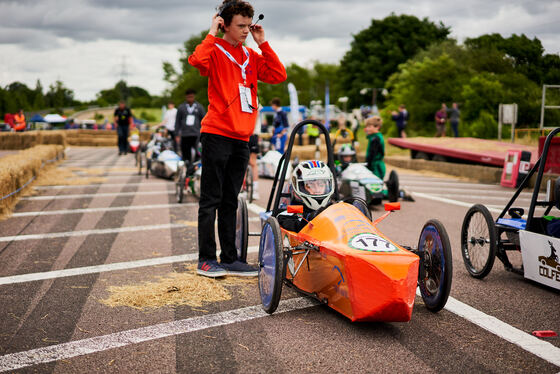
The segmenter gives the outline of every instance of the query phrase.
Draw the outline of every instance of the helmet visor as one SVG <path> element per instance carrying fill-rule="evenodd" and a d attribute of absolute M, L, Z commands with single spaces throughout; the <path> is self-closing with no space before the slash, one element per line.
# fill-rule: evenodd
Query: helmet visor
<path fill-rule="evenodd" d="M 320 196 L 328 194 L 332 191 L 333 186 L 332 185 L 332 181 L 329 179 L 320 178 L 322 179 L 308 179 L 304 181 L 300 180 L 299 182 L 299 191 L 309 196 Z"/>

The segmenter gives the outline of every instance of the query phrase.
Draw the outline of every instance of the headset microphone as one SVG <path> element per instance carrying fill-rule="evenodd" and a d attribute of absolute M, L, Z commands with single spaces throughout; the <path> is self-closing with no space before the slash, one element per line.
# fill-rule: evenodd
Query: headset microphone
<path fill-rule="evenodd" d="M 258 19 L 255 23 L 254 25 L 256 25 L 260 20 L 264 19 L 264 15 L 263 14 L 259 14 Z"/>

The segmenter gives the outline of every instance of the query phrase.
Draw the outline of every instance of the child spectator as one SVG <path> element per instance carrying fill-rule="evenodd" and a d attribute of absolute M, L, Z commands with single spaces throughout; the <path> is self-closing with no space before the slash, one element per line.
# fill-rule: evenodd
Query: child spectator
<path fill-rule="evenodd" d="M 384 161 L 384 140 L 383 135 L 379 132 L 382 125 L 382 120 L 380 116 L 372 116 L 366 120 L 364 129 L 368 139 L 368 145 L 366 155 L 366 159 L 367 167 L 378 177 L 383 180 L 386 171 L 386 167 Z"/>

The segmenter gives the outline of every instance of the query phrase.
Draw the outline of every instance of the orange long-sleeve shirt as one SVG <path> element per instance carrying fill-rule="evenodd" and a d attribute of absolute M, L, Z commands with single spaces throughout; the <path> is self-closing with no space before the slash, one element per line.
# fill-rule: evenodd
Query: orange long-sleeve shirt
<path fill-rule="evenodd" d="M 201 132 L 215 134 L 241 140 L 247 141 L 253 132 L 258 111 L 254 108 L 253 113 L 242 112 L 239 85 L 244 83 L 240 67 L 232 62 L 215 44 L 219 44 L 232 55 L 239 64 L 243 64 L 246 59 L 241 43 L 234 47 L 226 41 L 208 34 L 205 39 L 196 48 L 194 52 L 188 59 L 189 64 L 197 68 L 202 76 L 208 76 L 208 92 L 209 104 L 208 111 L 201 123 Z M 287 77 L 285 68 L 267 41 L 259 45 L 262 55 L 247 47 L 249 54 L 249 63 L 246 69 L 246 87 L 251 88 L 251 105 L 257 109 L 257 80 L 274 85 L 285 81 Z"/>

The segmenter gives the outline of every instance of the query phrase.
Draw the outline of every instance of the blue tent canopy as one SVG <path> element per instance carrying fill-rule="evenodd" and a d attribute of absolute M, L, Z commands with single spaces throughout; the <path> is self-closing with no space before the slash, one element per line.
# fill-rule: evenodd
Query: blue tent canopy
<path fill-rule="evenodd" d="M 46 122 L 42 116 L 38 114 L 36 114 L 27 121 L 29 122 Z"/>

